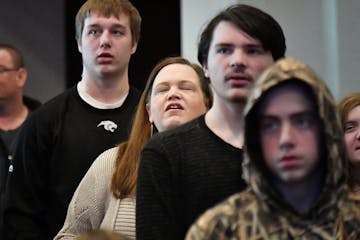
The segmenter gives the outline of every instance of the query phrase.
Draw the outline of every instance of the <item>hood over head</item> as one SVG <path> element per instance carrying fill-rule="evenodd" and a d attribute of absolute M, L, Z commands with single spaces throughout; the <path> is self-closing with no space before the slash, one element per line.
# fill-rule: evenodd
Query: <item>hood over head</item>
<path fill-rule="evenodd" d="M 322 140 L 326 148 L 321 150 L 325 154 L 326 174 L 324 186 L 316 204 L 320 204 L 324 207 L 329 205 L 336 204 L 337 198 L 341 196 L 345 188 L 346 173 L 345 169 L 346 161 L 342 130 L 339 117 L 336 108 L 336 103 L 325 83 L 320 78 L 309 66 L 291 57 L 287 57 L 278 61 L 263 73 L 257 81 L 250 94 L 248 100 L 244 113 L 245 121 L 245 155 L 243 167 L 244 177 L 258 197 L 263 199 L 268 198 L 272 199 L 278 195 L 266 178 L 268 170 L 265 166 L 262 154 L 260 137 L 258 123 L 257 112 L 261 101 L 270 89 L 286 82 L 295 80 L 304 83 L 311 88 L 316 102 L 323 133 L 320 137 L 326 138 Z"/>

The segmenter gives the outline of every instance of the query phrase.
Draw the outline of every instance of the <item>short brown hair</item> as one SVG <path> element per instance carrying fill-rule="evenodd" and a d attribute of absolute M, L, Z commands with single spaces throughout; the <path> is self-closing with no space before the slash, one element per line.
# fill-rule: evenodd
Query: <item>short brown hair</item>
<path fill-rule="evenodd" d="M 133 45 L 138 42 L 140 38 L 141 26 L 141 17 L 137 9 L 133 6 L 131 2 L 127 0 L 87 0 L 81 7 L 78 12 L 76 16 L 75 23 L 76 34 L 75 36 L 77 41 L 80 42 L 84 25 L 85 19 L 90 16 L 93 12 L 101 15 L 107 17 L 113 16 L 118 18 L 121 13 L 128 15 L 130 20 L 130 27 L 132 38 L 132 43 Z"/>

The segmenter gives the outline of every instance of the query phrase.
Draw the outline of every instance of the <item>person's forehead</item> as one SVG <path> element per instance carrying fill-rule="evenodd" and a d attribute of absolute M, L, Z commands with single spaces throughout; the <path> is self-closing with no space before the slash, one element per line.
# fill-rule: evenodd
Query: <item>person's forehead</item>
<path fill-rule="evenodd" d="M 0 65 L 6 66 L 4 64 L 8 65 L 12 63 L 12 57 L 9 51 L 5 49 L 0 49 Z"/>
<path fill-rule="evenodd" d="M 352 108 L 349 112 L 347 117 L 347 121 L 360 120 L 360 105 L 355 106 L 353 109 Z"/>
<path fill-rule="evenodd" d="M 228 21 L 220 21 L 214 29 L 212 38 L 212 42 L 213 44 L 224 43 L 234 43 L 251 44 L 262 45 L 261 42 L 257 39 L 251 36 L 243 30 L 233 23 Z"/>
<path fill-rule="evenodd" d="M 295 84 L 288 84 L 284 85 L 280 85 L 269 89 L 266 95 L 264 96 L 261 108 L 263 113 L 265 114 L 280 110 L 289 112 L 290 113 L 294 113 L 304 111 L 311 111 L 314 107 L 314 103 L 312 103 L 308 97 L 308 93 L 307 95 L 302 88 Z M 296 105 L 296 109 L 293 109 L 294 105 Z"/>
<path fill-rule="evenodd" d="M 84 27 L 89 26 L 96 24 L 112 24 L 126 26 L 124 27 L 129 26 L 130 22 L 129 16 L 124 13 L 119 13 L 119 15 L 117 16 L 113 15 L 109 16 L 106 16 L 102 14 L 96 13 L 92 13 L 85 19 L 84 23 Z"/>
<path fill-rule="evenodd" d="M 190 66 L 185 64 L 177 63 L 173 63 L 165 66 L 159 71 L 154 80 L 154 85 L 156 85 L 172 81 L 188 81 L 197 83 L 199 78 L 195 70 Z"/>

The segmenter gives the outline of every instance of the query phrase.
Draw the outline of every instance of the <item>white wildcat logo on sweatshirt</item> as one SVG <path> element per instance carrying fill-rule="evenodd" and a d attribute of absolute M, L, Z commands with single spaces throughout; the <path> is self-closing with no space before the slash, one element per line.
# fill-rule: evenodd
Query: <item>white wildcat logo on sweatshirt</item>
<path fill-rule="evenodd" d="M 104 126 L 104 129 L 108 131 L 112 132 L 116 131 L 114 130 L 117 129 L 117 125 L 113 122 L 109 120 L 104 120 L 100 122 L 97 126 L 97 127 Z"/>

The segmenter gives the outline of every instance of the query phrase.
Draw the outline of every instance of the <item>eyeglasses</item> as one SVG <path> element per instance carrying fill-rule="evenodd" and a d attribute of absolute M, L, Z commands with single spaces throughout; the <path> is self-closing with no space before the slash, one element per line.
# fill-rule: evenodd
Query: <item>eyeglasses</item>
<path fill-rule="evenodd" d="M 19 68 L 10 68 L 0 67 L 0 74 L 2 74 L 6 72 L 15 71 L 19 70 Z"/>

